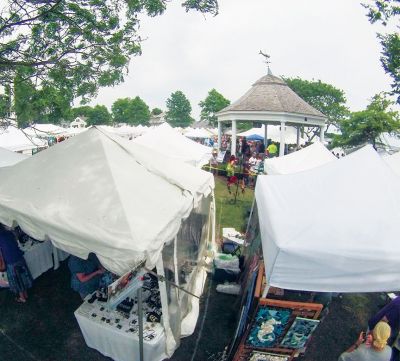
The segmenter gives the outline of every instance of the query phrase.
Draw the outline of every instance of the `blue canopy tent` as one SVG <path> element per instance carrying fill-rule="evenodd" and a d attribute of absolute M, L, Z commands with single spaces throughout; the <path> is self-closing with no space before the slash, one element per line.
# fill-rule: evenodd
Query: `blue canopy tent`
<path fill-rule="evenodd" d="M 263 141 L 264 139 L 264 137 L 257 134 L 253 134 L 251 135 L 246 137 L 247 140 L 254 141 Z"/>

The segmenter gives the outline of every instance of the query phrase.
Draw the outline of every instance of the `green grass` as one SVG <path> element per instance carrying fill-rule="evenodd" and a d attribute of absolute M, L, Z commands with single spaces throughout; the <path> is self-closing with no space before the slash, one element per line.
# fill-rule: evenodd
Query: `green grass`
<path fill-rule="evenodd" d="M 215 190 L 216 212 L 216 221 L 217 225 L 216 232 L 216 240 L 221 239 L 222 235 L 222 228 L 227 227 L 232 227 L 241 232 L 245 232 L 247 224 L 248 214 L 250 211 L 254 196 L 254 192 L 252 189 L 246 188 L 243 194 L 239 188 L 237 195 L 236 202 L 235 201 L 236 186 L 231 187 L 232 194 L 229 193 L 227 187 L 225 177 L 215 177 Z"/>

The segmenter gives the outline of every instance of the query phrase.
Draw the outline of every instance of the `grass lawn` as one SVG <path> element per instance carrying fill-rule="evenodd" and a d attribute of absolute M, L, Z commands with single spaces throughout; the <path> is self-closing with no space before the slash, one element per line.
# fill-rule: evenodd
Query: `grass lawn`
<path fill-rule="evenodd" d="M 243 194 L 239 188 L 237 192 L 236 202 L 235 203 L 236 186 L 231 186 L 231 195 L 228 190 L 225 177 L 215 177 L 216 222 L 217 224 L 216 235 L 216 239 L 220 239 L 222 236 L 222 228 L 227 227 L 232 227 L 239 231 L 245 232 L 247 224 L 248 215 L 251 209 L 254 196 L 254 192 L 251 188 L 246 188 Z"/>

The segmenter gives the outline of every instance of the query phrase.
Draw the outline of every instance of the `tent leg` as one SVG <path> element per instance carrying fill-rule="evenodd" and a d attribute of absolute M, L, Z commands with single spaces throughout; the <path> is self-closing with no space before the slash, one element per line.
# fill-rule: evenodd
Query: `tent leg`
<path fill-rule="evenodd" d="M 142 295 L 142 289 L 141 286 L 138 290 L 138 313 L 139 333 L 139 345 L 140 361 L 144 361 L 143 342 L 143 314 Z"/>

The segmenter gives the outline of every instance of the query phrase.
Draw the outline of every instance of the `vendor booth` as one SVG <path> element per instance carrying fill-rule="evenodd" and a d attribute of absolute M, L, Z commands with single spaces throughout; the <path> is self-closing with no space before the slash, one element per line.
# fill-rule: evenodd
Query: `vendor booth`
<path fill-rule="evenodd" d="M 179 345 L 179 338 L 193 332 L 198 317 L 198 298 L 201 294 L 206 274 L 206 252 L 213 238 L 214 228 L 213 188 L 214 182 L 211 174 L 160 154 L 142 146 L 92 127 L 87 131 L 52 147 L 17 165 L 1 170 L 0 195 L 0 222 L 8 226 L 20 226 L 22 230 L 33 238 L 43 241 L 49 240 L 55 247 L 85 260 L 91 252 L 95 253 L 103 266 L 118 277 L 134 270 L 140 273 L 140 280 L 154 273 L 154 279 L 146 286 L 136 288 L 135 292 L 143 288 L 143 308 L 135 305 L 138 295 L 128 294 L 120 303 L 125 303 L 124 320 L 117 321 L 118 304 L 109 305 L 103 294 L 89 295 L 75 314 L 88 345 L 118 361 L 139 359 L 137 352 L 143 339 L 144 360 L 157 361 L 170 356 Z M 136 330 L 135 320 L 143 322 L 142 338 Z M 29 173 L 29 183 L 21 183 Z M 140 309 L 144 316 L 139 319 Z M 136 279 L 137 275 L 128 279 Z"/>
<path fill-rule="evenodd" d="M 345 157 L 311 169 L 291 174 L 259 176 L 255 192 L 256 205 L 248 225 L 247 233 L 252 241 L 249 247 L 257 250 L 261 242 L 263 260 L 258 264 L 259 252 L 250 252 L 248 256 L 241 313 L 236 331 L 234 361 L 268 360 L 290 361 L 304 352 L 314 331 L 318 327 L 323 304 L 312 302 L 315 293 L 321 301 L 332 292 L 372 292 L 397 290 L 400 280 L 398 265 L 400 258 L 399 236 L 400 226 L 398 219 L 400 212 L 400 183 L 397 176 L 385 163 L 371 146 L 367 146 Z M 283 292 L 306 296 L 306 302 L 294 299 L 285 300 Z"/>
<path fill-rule="evenodd" d="M 257 183 L 255 194 L 258 211 L 263 251 L 268 285 L 289 289 L 331 292 L 367 292 L 388 291 L 397 289 L 400 282 L 398 267 L 400 256 L 399 238 L 400 226 L 398 219 L 400 212 L 400 183 L 397 176 L 385 163 L 371 146 L 367 146 L 338 160 L 310 170 L 288 175 L 268 176 L 260 176 Z"/>

